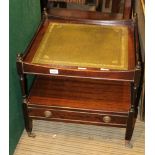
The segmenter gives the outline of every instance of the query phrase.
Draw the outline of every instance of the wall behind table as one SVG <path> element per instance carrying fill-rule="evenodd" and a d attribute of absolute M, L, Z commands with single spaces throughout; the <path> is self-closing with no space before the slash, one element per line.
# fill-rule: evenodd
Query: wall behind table
<path fill-rule="evenodd" d="M 9 31 L 10 35 L 9 42 L 10 53 L 9 60 L 9 114 L 9 149 L 10 155 L 12 155 L 21 135 L 24 128 L 23 116 L 22 111 L 22 106 L 21 102 L 22 102 L 20 87 L 19 82 L 19 78 L 17 74 L 16 67 L 16 56 L 18 52 L 23 53 L 23 52 L 32 38 L 40 22 L 40 1 L 38 0 L 10 0 L 9 9 L 10 9 L 9 14 L 10 18 L 9 19 Z"/>

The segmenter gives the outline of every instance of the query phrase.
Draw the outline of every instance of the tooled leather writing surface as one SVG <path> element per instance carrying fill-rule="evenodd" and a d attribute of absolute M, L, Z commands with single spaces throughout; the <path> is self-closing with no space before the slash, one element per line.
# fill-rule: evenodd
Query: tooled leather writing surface
<path fill-rule="evenodd" d="M 70 66 L 87 67 L 104 68 L 109 69 L 128 70 L 128 28 L 124 26 L 101 26 L 95 25 L 77 24 L 55 23 L 49 23 L 48 27 L 36 52 L 33 58 L 32 63 L 43 64 L 52 64 Z"/>

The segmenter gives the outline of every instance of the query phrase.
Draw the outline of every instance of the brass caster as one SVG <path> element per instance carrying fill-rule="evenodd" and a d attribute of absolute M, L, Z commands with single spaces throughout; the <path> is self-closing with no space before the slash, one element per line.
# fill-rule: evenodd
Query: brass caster
<path fill-rule="evenodd" d="M 35 136 L 37 135 L 31 132 L 27 132 L 28 136 L 33 138 L 37 137 Z"/>
<path fill-rule="evenodd" d="M 133 146 L 129 140 L 125 140 L 125 147 L 129 148 L 133 148 Z"/>

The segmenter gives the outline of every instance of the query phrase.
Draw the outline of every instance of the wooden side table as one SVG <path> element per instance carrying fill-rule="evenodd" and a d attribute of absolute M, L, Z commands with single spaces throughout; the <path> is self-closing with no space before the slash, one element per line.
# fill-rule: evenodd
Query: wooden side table
<path fill-rule="evenodd" d="M 17 69 L 20 79 L 21 88 L 23 97 L 23 109 L 25 120 L 25 128 L 29 136 L 34 136 L 32 133 L 32 120 L 37 119 L 52 121 L 57 121 L 108 126 L 122 127 L 126 128 L 125 139 L 125 146 L 132 147 L 130 142 L 134 128 L 138 110 L 138 103 L 136 99 L 136 96 L 138 92 L 140 76 L 141 76 L 141 64 L 139 60 L 139 51 L 136 50 L 136 25 L 135 20 L 112 21 L 102 20 L 90 20 L 52 16 L 45 14 L 42 22 L 29 46 L 23 55 L 19 54 L 17 57 Z M 29 74 L 35 75 L 35 79 L 28 94 L 26 91 L 26 75 Z"/>

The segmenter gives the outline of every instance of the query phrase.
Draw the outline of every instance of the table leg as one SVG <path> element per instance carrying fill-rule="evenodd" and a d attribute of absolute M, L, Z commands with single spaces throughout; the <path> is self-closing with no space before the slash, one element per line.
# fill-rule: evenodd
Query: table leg
<path fill-rule="evenodd" d="M 137 87 L 135 87 L 134 82 L 131 82 L 131 108 L 130 108 L 128 117 L 126 130 L 125 139 L 125 146 L 131 148 L 133 147 L 130 141 L 131 141 L 132 136 L 135 124 L 136 119 L 135 115 L 136 116 L 138 111 L 137 110 L 137 106 L 135 102 L 136 102 L 136 97 Z"/>
<path fill-rule="evenodd" d="M 28 114 L 27 101 L 27 96 L 26 94 L 27 90 L 26 85 L 27 87 L 26 80 L 26 75 L 23 74 L 22 65 L 22 55 L 20 54 L 18 54 L 17 59 L 16 66 L 17 64 L 17 69 L 20 80 L 21 92 L 22 92 L 23 104 L 22 102 L 23 106 L 23 110 L 24 118 L 25 128 L 28 134 L 28 136 L 32 137 L 36 137 L 35 136 L 32 132 L 32 120 L 33 119 L 29 118 Z"/>

